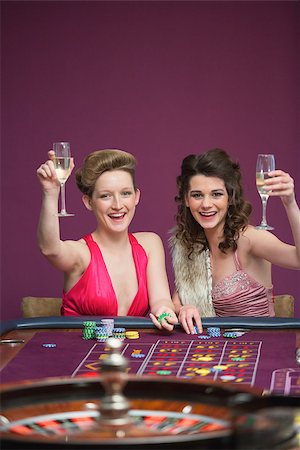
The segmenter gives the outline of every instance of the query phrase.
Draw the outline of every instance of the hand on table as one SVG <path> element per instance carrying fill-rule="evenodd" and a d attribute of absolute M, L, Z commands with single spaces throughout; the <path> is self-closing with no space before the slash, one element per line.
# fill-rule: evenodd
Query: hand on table
<path fill-rule="evenodd" d="M 193 305 L 184 305 L 180 308 L 178 317 L 181 324 L 183 328 L 186 332 L 188 334 L 196 334 L 195 325 L 198 329 L 198 333 L 202 333 L 203 330 L 202 325 L 201 319 L 197 308 Z"/>
<path fill-rule="evenodd" d="M 178 323 L 178 319 L 175 313 L 172 309 L 166 307 L 162 307 L 157 310 L 155 314 L 151 313 L 149 315 L 152 321 L 157 328 L 161 329 L 165 329 L 169 331 L 173 330 L 175 324 Z"/>

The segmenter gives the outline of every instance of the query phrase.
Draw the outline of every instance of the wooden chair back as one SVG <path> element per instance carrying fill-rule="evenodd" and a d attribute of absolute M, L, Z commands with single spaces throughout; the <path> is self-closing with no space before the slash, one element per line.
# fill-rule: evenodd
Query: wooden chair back
<path fill-rule="evenodd" d="M 294 316 L 294 297 L 291 295 L 286 294 L 282 295 L 275 295 L 274 298 L 274 303 L 275 317 L 284 317 L 293 318 Z"/>
<path fill-rule="evenodd" d="M 62 303 L 62 298 L 44 297 L 33 297 L 29 296 L 27 297 L 23 297 L 21 304 L 22 316 L 25 318 L 33 317 L 54 316 L 59 316 L 61 315 L 60 311 Z"/>
<path fill-rule="evenodd" d="M 21 305 L 22 315 L 24 318 L 29 317 L 55 316 L 59 316 L 61 315 L 60 311 L 62 303 L 62 298 L 44 297 L 33 297 L 29 296 L 27 297 L 23 297 Z M 274 301 L 275 317 L 294 317 L 294 296 L 286 294 L 284 295 L 278 295 L 274 296 Z"/>

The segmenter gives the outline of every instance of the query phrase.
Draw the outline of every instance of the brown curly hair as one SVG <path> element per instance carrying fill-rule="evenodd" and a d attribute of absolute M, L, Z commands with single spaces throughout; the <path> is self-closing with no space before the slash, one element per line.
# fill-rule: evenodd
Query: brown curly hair
<path fill-rule="evenodd" d="M 220 250 L 224 253 L 229 249 L 236 250 L 239 233 L 244 230 L 249 222 L 249 217 L 253 208 L 250 203 L 244 199 L 243 191 L 241 181 L 241 173 L 239 164 L 231 160 L 228 154 L 222 149 L 216 148 L 199 155 L 190 154 L 182 160 L 181 173 L 177 178 L 178 195 L 174 198 L 178 205 L 178 211 L 176 217 L 177 226 L 175 232 L 176 237 L 183 243 L 190 257 L 197 248 L 203 251 L 209 248 L 208 242 L 203 229 L 194 218 L 185 203 L 185 199 L 190 187 L 190 180 L 193 176 L 201 174 L 210 177 L 216 177 L 223 180 L 229 197 L 229 205 L 225 221 L 224 230 L 224 239 L 219 245 Z"/>
<path fill-rule="evenodd" d="M 92 197 L 96 182 L 100 175 L 107 171 L 119 170 L 123 170 L 129 173 L 132 178 L 134 189 L 136 189 L 135 174 L 135 170 L 137 162 L 133 155 L 124 151 L 116 149 L 107 149 L 95 151 L 86 156 L 83 166 L 76 171 L 75 176 L 77 185 L 81 192 L 87 196 Z"/>

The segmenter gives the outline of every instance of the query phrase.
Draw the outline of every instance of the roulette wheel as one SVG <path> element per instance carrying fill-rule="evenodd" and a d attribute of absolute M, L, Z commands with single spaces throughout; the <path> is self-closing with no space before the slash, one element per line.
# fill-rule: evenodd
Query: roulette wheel
<path fill-rule="evenodd" d="M 297 432 L 294 425 L 298 398 L 262 396 L 260 392 L 251 388 L 238 389 L 230 385 L 223 385 L 184 379 L 126 376 L 126 360 L 120 353 L 121 341 L 111 338 L 107 342 L 110 349 L 108 357 L 103 360 L 99 377 L 81 377 L 74 379 L 45 379 L 40 381 L 16 383 L 5 386 L 2 392 L 0 424 L 2 449 L 42 450 L 79 449 L 153 449 L 157 448 L 172 449 L 286 449 L 296 448 Z"/>

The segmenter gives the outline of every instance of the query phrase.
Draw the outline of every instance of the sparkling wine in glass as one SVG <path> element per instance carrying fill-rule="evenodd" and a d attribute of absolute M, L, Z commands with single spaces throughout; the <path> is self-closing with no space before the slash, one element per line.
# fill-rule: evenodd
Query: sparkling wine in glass
<path fill-rule="evenodd" d="M 269 172 L 275 170 L 275 158 L 273 154 L 259 154 L 257 158 L 256 169 L 256 184 L 258 192 L 261 198 L 262 204 L 262 220 L 260 225 L 256 226 L 257 229 L 270 230 L 275 229 L 267 224 L 266 215 L 266 209 L 270 191 L 266 191 L 264 187 L 265 183 L 265 179 L 269 178 Z"/>
<path fill-rule="evenodd" d="M 64 217 L 73 216 L 75 215 L 66 211 L 66 205 L 65 184 L 70 174 L 71 158 L 70 144 L 67 142 L 54 142 L 53 145 L 53 149 L 55 153 L 55 157 L 54 162 L 56 172 L 61 188 L 61 209 L 57 216 Z"/>

